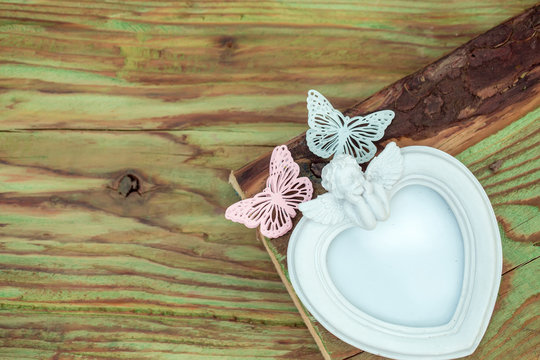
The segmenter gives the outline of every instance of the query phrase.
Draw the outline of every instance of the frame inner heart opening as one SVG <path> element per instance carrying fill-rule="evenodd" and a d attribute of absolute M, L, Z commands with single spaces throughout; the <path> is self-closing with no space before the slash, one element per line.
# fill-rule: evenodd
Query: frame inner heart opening
<path fill-rule="evenodd" d="M 408 185 L 399 190 L 391 199 L 391 214 L 388 220 L 378 223 L 376 228 L 370 231 L 356 227 L 348 228 L 336 236 L 329 246 L 326 259 L 330 276 L 337 289 L 350 303 L 365 313 L 380 320 L 393 324 L 414 327 L 432 327 L 445 325 L 451 320 L 456 310 L 462 289 L 464 268 L 464 248 L 462 235 L 456 218 L 447 202 L 434 189 L 421 185 Z"/>

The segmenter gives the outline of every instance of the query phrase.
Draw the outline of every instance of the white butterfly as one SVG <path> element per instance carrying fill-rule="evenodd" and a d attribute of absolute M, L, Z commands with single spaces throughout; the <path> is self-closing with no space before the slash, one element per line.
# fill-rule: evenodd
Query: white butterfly
<path fill-rule="evenodd" d="M 334 108 L 327 99 L 316 90 L 309 90 L 307 99 L 308 119 L 309 129 L 306 134 L 306 138 L 309 149 L 315 154 L 323 158 L 327 158 L 335 154 L 348 154 L 354 157 L 359 164 L 369 161 L 376 154 L 376 147 L 372 142 L 382 138 L 385 130 L 395 116 L 394 112 L 390 110 L 383 110 L 369 114 L 364 117 L 358 116 L 350 118 Z"/>

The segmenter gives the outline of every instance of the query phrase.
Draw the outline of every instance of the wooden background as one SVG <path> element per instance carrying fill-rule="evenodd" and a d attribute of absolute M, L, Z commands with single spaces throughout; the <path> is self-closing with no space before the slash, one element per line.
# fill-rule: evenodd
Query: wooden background
<path fill-rule="evenodd" d="M 329 97 L 338 108 L 346 108 L 386 85 L 414 71 L 502 21 L 534 5 L 535 1 L 378 1 L 300 2 L 259 1 L 245 2 L 43 1 L 0 1 L 0 359 L 194 359 L 257 358 L 316 359 L 321 356 L 261 244 L 255 240 L 255 232 L 223 219 L 224 208 L 239 199 L 226 180 L 230 172 L 306 130 L 306 91 L 314 87 Z M 538 346 L 538 316 L 519 329 L 505 327 L 501 317 L 503 336 L 480 357 L 506 359 L 507 349 Z M 537 296 L 529 297 L 534 288 L 534 275 L 528 283 L 514 284 L 513 301 L 527 300 L 515 311 L 539 312 Z M 520 266 L 519 272 L 529 265 L 538 269 L 538 260 Z M 526 233 L 539 224 L 528 221 Z M 373 356 L 364 353 L 354 358 L 367 359 Z M 533 217 L 539 208 L 531 207 Z"/>

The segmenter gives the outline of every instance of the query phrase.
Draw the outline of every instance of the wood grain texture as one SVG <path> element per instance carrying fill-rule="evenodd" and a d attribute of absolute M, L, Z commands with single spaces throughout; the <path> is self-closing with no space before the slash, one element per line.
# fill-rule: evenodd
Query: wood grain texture
<path fill-rule="evenodd" d="M 253 240 L 253 232 L 223 219 L 224 208 L 238 198 L 227 183 L 227 174 L 305 130 L 305 90 L 315 87 L 333 99 L 340 108 L 350 106 L 390 83 L 414 71 L 502 21 L 533 5 L 535 1 L 423 1 L 255 2 L 90 1 L 31 0 L 25 1 L 0 1 L 0 359 L 230 359 L 253 358 L 320 359 L 317 348 L 260 243 Z M 127 173 L 139 180 L 137 191 L 125 190 Z M 507 225 L 525 233 L 529 225 L 520 228 L 516 218 Z M 505 337 L 515 337 L 511 323 Z"/>
<path fill-rule="evenodd" d="M 197 143 L 205 143 L 204 152 L 232 153 L 238 148 L 213 139 L 216 134 L 203 131 L 188 134 L 160 132 L 124 132 L 22 131 L 3 136 L 0 146 L 0 247 L 1 251 L 0 358 L 41 357 L 42 352 L 62 358 L 111 358 L 136 359 L 193 357 L 210 358 L 268 357 L 273 358 L 315 358 L 318 352 L 265 253 L 249 233 L 222 218 L 223 208 L 235 198 L 226 181 L 227 171 L 215 167 L 213 156 L 196 154 L 202 150 Z M 123 173 L 132 173 L 142 181 L 141 195 L 133 193 L 127 197 L 117 192 L 117 180 Z M 224 157 L 221 166 L 228 167 L 237 162 Z"/>
<path fill-rule="evenodd" d="M 184 129 L 212 123 L 230 126 L 248 122 L 258 124 L 305 123 L 305 96 L 307 89 L 315 87 L 335 100 L 341 108 L 349 106 L 386 85 L 414 71 L 509 17 L 532 5 L 534 1 L 475 0 L 444 3 L 437 1 L 362 1 L 344 0 L 330 4 L 309 1 L 283 2 L 170 2 L 120 1 L 96 2 L 87 0 L 82 2 L 48 1 L 0 2 L 0 108 L 7 110 L 0 113 L 0 129 L 42 128 L 115 129 Z"/>
<path fill-rule="evenodd" d="M 396 111 L 396 119 L 389 127 L 380 145 L 393 140 L 402 146 L 417 144 L 434 146 L 455 155 L 471 169 L 484 186 L 495 209 L 501 229 L 505 254 L 504 272 L 507 273 L 538 258 L 540 254 L 535 246 L 540 238 L 539 186 L 540 174 L 539 154 L 540 150 L 540 84 L 538 80 L 540 57 L 535 49 L 538 38 L 535 27 L 540 20 L 540 8 L 534 8 L 476 38 L 440 60 L 384 89 L 345 112 L 351 116 L 388 108 Z M 287 276 L 286 258 L 289 234 L 277 239 L 266 239 L 259 234 L 273 261 L 323 354 L 329 359 L 343 359 L 359 355 L 357 350 L 337 339 L 320 325 L 299 302 Z M 255 161 L 231 174 L 231 182 L 240 194 L 247 197 L 261 190 L 268 172 L 269 152 Z M 315 194 L 325 191 L 320 185 L 320 169 L 327 161 L 312 154 L 306 146 L 305 136 L 301 135 L 288 142 L 292 155 L 301 166 L 301 175 L 310 177 L 314 181 Z M 537 299 L 538 291 L 534 290 L 521 298 L 524 303 L 530 302 L 535 309 L 539 307 Z M 534 356 L 538 354 L 535 343 L 515 351 L 524 356 Z M 505 54 L 505 66 L 494 71 L 502 50 Z M 514 346 L 512 341 L 505 342 L 500 354 L 505 355 Z M 519 323 L 525 319 L 529 320 L 528 315 L 521 314 L 516 318 L 505 319 Z M 439 106 L 432 113 L 430 103 L 433 98 L 439 99 Z M 482 56 L 473 56 L 481 46 Z M 504 318 L 510 315 L 509 309 L 505 309 Z M 440 91 L 445 87 L 456 91 Z M 413 105 L 402 108 L 407 102 Z M 466 112 L 466 117 L 457 115 Z M 536 327 L 533 331 L 538 336 Z"/>

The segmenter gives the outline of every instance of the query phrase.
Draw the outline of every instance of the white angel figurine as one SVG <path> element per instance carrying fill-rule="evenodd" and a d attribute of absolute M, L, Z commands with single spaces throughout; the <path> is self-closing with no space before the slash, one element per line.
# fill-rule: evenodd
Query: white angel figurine
<path fill-rule="evenodd" d="M 323 224 L 335 224 L 345 221 L 350 221 L 365 229 L 372 230 L 378 221 L 386 220 L 390 214 L 390 200 L 388 192 L 401 177 L 403 169 L 403 162 L 400 149 L 395 143 L 391 141 L 379 155 L 372 160 L 364 173 L 353 156 L 345 154 L 336 155 L 322 170 L 322 185 L 328 192 L 317 197 L 316 199 L 299 204 L 299 208 L 305 217 Z"/>

